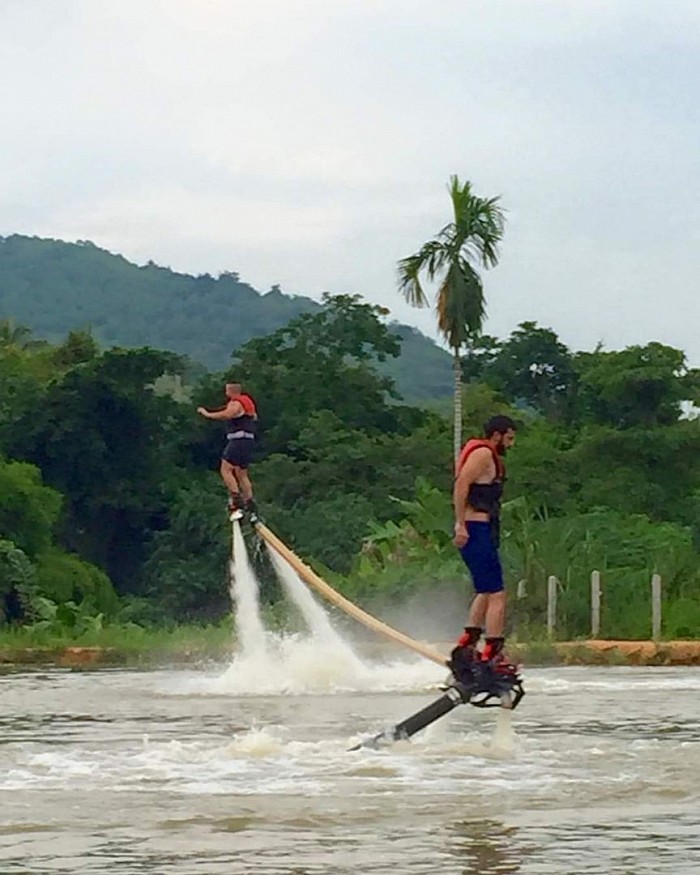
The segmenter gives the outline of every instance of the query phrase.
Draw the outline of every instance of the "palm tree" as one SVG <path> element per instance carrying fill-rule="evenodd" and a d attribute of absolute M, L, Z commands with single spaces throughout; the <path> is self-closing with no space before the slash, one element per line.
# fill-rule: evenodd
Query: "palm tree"
<path fill-rule="evenodd" d="M 451 176 L 449 188 L 454 214 L 453 220 L 415 254 L 401 260 L 398 266 L 400 291 L 411 305 L 418 307 L 429 306 L 429 301 L 420 282 L 420 276 L 424 271 L 429 281 L 438 281 L 438 286 L 435 303 L 439 330 L 452 350 L 454 371 L 454 452 L 456 460 L 460 450 L 462 435 L 462 384 L 461 351 L 466 344 L 480 333 L 485 315 L 485 302 L 482 281 L 474 266 L 493 267 L 498 263 L 498 244 L 502 240 L 505 220 L 498 198 L 484 199 L 474 195 L 470 181 L 461 184 L 457 176 Z"/>

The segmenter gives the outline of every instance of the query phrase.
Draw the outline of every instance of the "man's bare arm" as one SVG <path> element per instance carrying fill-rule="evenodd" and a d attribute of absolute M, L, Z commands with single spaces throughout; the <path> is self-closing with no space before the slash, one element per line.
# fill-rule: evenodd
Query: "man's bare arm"
<path fill-rule="evenodd" d="M 203 407 L 197 408 L 197 412 L 206 418 L 214 420 L 226 420 L 236 418 L 244 414 L 244 410 L 240 402 L 233 400 L 228 403 L 225 408 L 215 411 L 210 411 Z"/>

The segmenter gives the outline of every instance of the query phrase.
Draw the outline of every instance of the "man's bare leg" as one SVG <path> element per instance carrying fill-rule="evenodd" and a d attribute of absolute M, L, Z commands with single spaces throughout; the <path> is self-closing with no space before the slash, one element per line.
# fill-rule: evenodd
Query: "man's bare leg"
<path fill-rule="evenodd" d="M 234 472 L 235 470 L 233 465 L 222 459 L 220 467 L 220 474 L 231 496 L 235 498 L 240 494 L 240 489 L 238 481 Z"/>
<path fill-rule="evenodd" d="M 485 612 L 485 625 L 487 638 L 502 638 L 504 634 L 506 605 L 506 593 L 504 590 L 487 595 L 487 602 Z"/>
<path fill-rule="evenodd" d="M 471 627 L 483 628 L 486 622 L 489 594 L 476 594 L 471 605 L 469 613 L 468 625 Z"/>
<path fill-rule="evenodd" d="M 253 492 L 252 485 L 247 469 L 242 468 L 237 466 L 233 466 L 233 471 L 237 482 L 239 486 L 241 495 L 244 501 L 249 501 L 252 497 Z"/>

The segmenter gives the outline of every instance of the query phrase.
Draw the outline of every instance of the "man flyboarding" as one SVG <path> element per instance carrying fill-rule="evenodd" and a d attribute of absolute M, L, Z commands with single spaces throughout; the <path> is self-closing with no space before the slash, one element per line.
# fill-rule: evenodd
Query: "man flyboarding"
<path fill-rule="evenodd" d="M 499 553 L 500 529 L 500 505 L 505 477 L 504 454 L 515 442 L 516 423 L 508 416 L 494 416 L 484 425 L 484 438 L 470 440 L 463 448 L 457 461 L 453 497 L 455 517 L 454 542 L 469 569 L 476 594 L 470 609 L 468 625 L 452 653 L 452 660 L 466 670 L 471 665 L 485 664 L 497 672 L 500 666 L 511 670 L 503 653 L 506 601 L 502 568 Z M 480 654 L 476 648 L 485 626 L 486 634 L 485 647 Z"/>
<path fill-rule="evenodd" d="M 256 405 L 252 397 L 244 392 L 240 383 L 225 384 L 226 406 L 218 410 L 211 411 L 203 407 L 198 407 L 197 412 L 206 418 L 225 422 L 227 442 L 221 455 L 220 474 L 229 492 L 228 508 L 230 520 L 240 519 L 245 511 L 253 522 L 257 522 L 257 513 L 253 497 L 253 489 L 248 471 L 258 431 L 258 419 Z"/>
<path fill-rule="evenodd" d="M 454 542 L 469 569 L 476 594 L 471 606 L 467 627 L 447 661 L 452 673 L 441 697 L 407 719 L 350 748 L 375 747 L 412 736 L 459 705 L 468 703 L 477 707 L 515 708 L 526 694 L 516 667 L 509 663 L 503 652 L 506 598 L 499 552 L 500 520 L 500 505 L 505 477 L 503 457 L 515 440 L 516 423 L 507 416 L 495 416 L 486 423 L 483 438 L 469 440 L 463 448 L 457 461 L 453 497 L 455 516 Z M 485 626 L 486 632 L 485 646 L 481 654 L 476 648 Z"/>

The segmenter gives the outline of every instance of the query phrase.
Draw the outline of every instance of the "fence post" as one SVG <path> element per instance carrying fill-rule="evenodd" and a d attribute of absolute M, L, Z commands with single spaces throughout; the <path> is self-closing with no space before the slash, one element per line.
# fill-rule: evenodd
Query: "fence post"
<path fill-rule="evenodd" d="M 549 638 L 553 638 L 555 633 L 556 619 L 557 585 L 558 582 L 555 576 L 551 575 L 548 577 L 547 600 L 547 629 Z"/>
<path fill-rule="evenodd" d="M 600 631 L 600 609 L 601 593 L 600 572 L 596 570 L 591 572 L 591 634 L 594 639 L 598 638 Z"/>
<path fill-rule="evenodd" d="M 659 640 L 661 636 L 661 576 L 656 573 L 652 575 L 651 585 L 652 595 L 652 640 Z"/>

